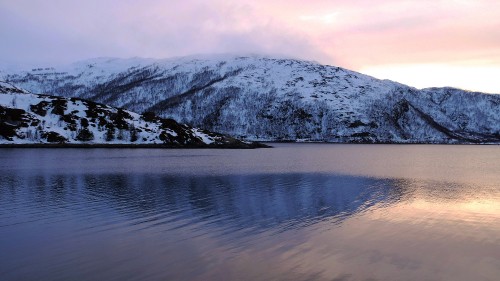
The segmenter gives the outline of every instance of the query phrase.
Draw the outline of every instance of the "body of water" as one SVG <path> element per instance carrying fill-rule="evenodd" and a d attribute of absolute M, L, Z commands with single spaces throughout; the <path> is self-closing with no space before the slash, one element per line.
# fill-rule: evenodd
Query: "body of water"
<path fill-rule="evenodd" d="M 500 146 L 285 144 L 275 144 L 273 149 L 242 150 L 192 149 L 0 149 L 0 280 L 500 280 Z"/>

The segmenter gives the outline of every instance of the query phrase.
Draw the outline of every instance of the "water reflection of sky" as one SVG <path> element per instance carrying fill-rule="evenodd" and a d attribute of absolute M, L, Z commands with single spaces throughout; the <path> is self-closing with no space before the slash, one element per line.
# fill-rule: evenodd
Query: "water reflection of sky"
<path fill-rule="evenodd" d="M 79 170 L 69 169 L 74 156 L 62 156 L 60 162 L 48 161 L 46 166 L 27 168 L 34 163 L 17 159 L 18 164 L 4 165 L 0 178 L 0 273 L 6 280 L 27 279 L 48 280 L 102 279 L 111 280 L 133 279 L 220 280 L 369 280 L 493 280 L 500 275 L 500 188 L 488 171 L 473 170 L 468 174 L 480 175 L 482 171 L 486 176 L 475 182 L 461 179 L 454 181 L 449 178 L 467 165 L 453 163 L 450 171 L 444 171 L 446 181 L 439 177 L 421 178 L 352 175 L 336 171 L 311 173 L 306 159 L 301 163 L 283 162 L 283 167 L 272 168 L 283 172 L 264 171 L 245 162 L 227 170 L 225 164 L 217 167 L 223 170 L 214 172 L 214 156 L 178 158 L 180 167 L 200 167 L 200 175 L 168 164 L 168 172 L 160 173 L 161 169 L 138 156 L 133 157 L 133 163 L 142 167 L 138 172 L 123 168 L 121 162 L 114 165 L 101 163 L 91 154 Z M 55 158 L 46 153 L 44 161 Z M 192 159 L 197 159 L 199 166 L 193 166 Z M 296 172 L 300 165 L 305 171 Z"/>

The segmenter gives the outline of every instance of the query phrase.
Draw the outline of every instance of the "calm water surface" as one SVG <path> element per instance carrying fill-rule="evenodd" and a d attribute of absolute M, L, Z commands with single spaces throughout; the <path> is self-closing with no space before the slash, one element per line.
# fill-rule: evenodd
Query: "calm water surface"
<path fill-rule="evenodd" d="M 500 146 L 378 145 L 278 144 L 273 149 L 241 150 L 83 149 L 0 149 L 0 280 L 500 280 Z"/>

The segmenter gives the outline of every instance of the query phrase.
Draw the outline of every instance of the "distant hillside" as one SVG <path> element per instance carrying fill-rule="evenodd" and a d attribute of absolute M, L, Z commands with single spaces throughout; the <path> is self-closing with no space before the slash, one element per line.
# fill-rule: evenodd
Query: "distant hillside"
<path fill-rule="evenodd" d="M 3 71 L 0 75 L 3 79 L 37 93 L 49 93 L 66 97 L 77 97 L 128 109 L 137 112 L 152 111 L 165 118 L 171 118 L 183 123 L 251 140 L 309 140 L 335 142 L 429 143 L 500 143 L 500 95 L 476 93 L 450 88 L 433 88 L 420 90 L 387 80 L 381 80 L 341 68 L 304 61 L 261 57 L 215 56 L 205 56 L 162 60 L 144 59 L 111 59 L 103 58 L 76 63 L 62 68 L 38 68 L 25 71 Z"/>
<path fill-rule="evenodd" d="M 180 124 L 170 119 L 161 119 L 151 113 L 140 115 L 129 111 L 75 98 L 67 98 L 44 95 L 32 94 L 6 83 L 0 82 L 0 144 L 81 144 L 96 145 L 100 144 L 115 145 L 150 145 L 154 144 L 171 147 L 236 147 L 247 148 L 255 146 L 223 135 L 214 133 Z"/>

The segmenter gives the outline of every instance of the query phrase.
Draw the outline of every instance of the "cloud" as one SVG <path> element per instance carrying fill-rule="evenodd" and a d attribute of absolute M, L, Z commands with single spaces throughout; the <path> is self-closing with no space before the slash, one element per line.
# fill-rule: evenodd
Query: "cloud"
<path fill-rule="evenodd" d="M 335 47 L 336 57 L 345 58 L 341 63 L 348 67 L 357 68 L 373 64 L 400 63 L 424 63 L 475 60 L 492 56 L 496 58 L 500 57 L 500 19 L 497 15 L 500 11 L 500 4 L 493 1 L 442 1 L 433 1 L 378 1 L 367 9 L 361 9 L 354 4 L 345 4 L 337 7 L 339 16 L 334 27 L 328 27 L 317 29 L 319 40 L 323 44 Z M 350 3 L 358 3 L 356 0 Z"/>
<path fill-rule="evenodd" d="M 305 21 L 315 21 L 326 24 L 330 24 L 334 23 L 337 17 L 338 13 L 328 13 L 330 14 L 316 15 L 303 15 L 299 16 L 299 19 Z"/>
<path fill-rule="evenodd" d="M 261 0 L 208 0 L 144 0 L 140 1 L 126 0 L 1 0 L 0 5 L 0 61 L 20 62 L 65 63 L 87 58 L 104 56 L 125 57 L 153 57 L 160 58 L 205 53 L 260 53 L 300 58 L 338 65 L 356 70 L 383 65 L 476 63 L 500 65 L 500 2 L 491 0 L 356 0 L 318 0 L 314 1 L 288 0 L 265 1 Z"/>
<path fill-rule="evenodd" d="M 272 15 L 258 12 L 254 6 L 238 2 L 216 1 L 84 1 L 34 1 L 9 1 L 2 3 L 0 18 L 2 34 L 5 34 L 7 44 L 2 44 L 0 51 L 3 60 L 10 59 L 24 61 L 60 61 L 64 62 L 96 56 L 123 56 L 168 57 L 198 53 L 245 52 L 277 54 L 313 59 L 330 60 L 329 56 L 317 46 L 312 41 L 306 33 L 294 30 L 292 26 L 274 19 Z"/>

